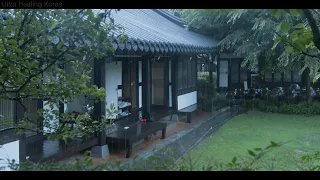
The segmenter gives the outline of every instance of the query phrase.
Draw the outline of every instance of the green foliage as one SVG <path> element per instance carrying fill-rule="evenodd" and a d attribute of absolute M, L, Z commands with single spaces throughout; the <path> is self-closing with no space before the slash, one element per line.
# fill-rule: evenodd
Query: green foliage
<path fill-rule="evenodd" d="M 308 102 L 303 102 L 295 104 L 291 104 L 283 103 L 275 104 L 263 101 L 248 101 L 246 104 L 248 109 L 249 108 L 253 108 L 259 110 L 263 112 L 278 113 L 287 114 L 298 115 L 309 116 L 313 116 L 320 115 L 320 103 L 318 102 L 306 103 Z"/>
<path fill-rule="evenodd" d="M 257 67 L 262 71 L 277 71 L 285 69 L 291 69 L 297 62 L 301 62 L 304 66 L 299 73 L 301 73 L 307 68 L 312 69 L 310 73 L 316 72 L 320 69 L 319 58 L 319 51 L 314 44 L 313 33 L 308 20 L 301 9 L 275 9 L 265 10 L 261 9 L 251 10 L 243 9 L 235 10 L 226 9 L 222 10 L 180 10 L 180 16 L 189 22 L 188 27 L 201 33 L 212 36 L 219 41 L 220 52 L 233 53 L 238 56 L 245 57 L 242 65 L 253 68 Z M 312 9 L 310 11 L 319 25 L 320 23 L 319 10 Z"/>
<path fill-rule="evenodd" d="M 320 77 L 320 73 L 318 72 L 316 72 L 314 77 L 312 81 L 314 84 Z"/>
<path fill-rule="evenodd" d="M 83 159 L 76 159 L 75 163 L 71 163 L 67 164 L 50 162 L 45 164 L 41 164 L 30 162 L 23 163 L 17 164 L 16 162 L 12 161 L 9 162 L 9 169 L 16 171 L 102 171 L 142 171 L 140 170 L 149 171 L 191 171 L 199 169 L 198 159 L 192 158 L 189 156 L 183 157 L 180 162 L 175 162 L 167 158 L 162 158 L 154 154 L 145 159 L 138 159 L 138 156 L 134 157 L 133 162 L 129 164 L 123 165 L 119 162 L 107 163 L 103 163 L 99 165 L 93 165 L 92 159 L 91 159 L 86 152 Z M 254 148 L 257 154 L 253 153 L 253 150 L 248 150 L 249 154 L 254 158 L 240 161 L 238 157 L 233 157 L 231 163 L 221 163 L 202 167 L 202 170 L 206 171 L 217 170 L 258 170 L 259 168 L 254 166 L 254 162 L 261 158 L 268 149 L 280 146 L 281 145 L 276 143 L 272 142 L 270 143 L 272 144 L 263 149 L 259 148 Z M 172 156 L 173 153 L 167 152 L 168 157 Z"/>
<path fill-rule="evenodd" d="M 210 73 L 208 72 L 198 72 L 198 76 L 197 77 L 199 81 L 205 81 L 209 82 L 210 76 L 209 77 Z M 217 73 L 213 72 L 213 82 L 216 82 L 216 74 Z"/>
<path fill-rule="evenodd" d="M 212 108 L 212 104 L 214 99 L 215 98 L 217 93 L 216 94 L 215 84 L 209 83 L 209 81 L 207 80 L 205 80 L 209 78 L 209 73 L 198 73 L 198 92 L 197 101 L 203 111 L 210 112 L 211 112 Z"/>
<path fill-rule="evenodd" d="M 110 16 L 111 10 L 96 10 L 84 9 L 80 10 L 74 9 L 58 9 L 54 10 L 38 9 L 20 9 L 11 10 L 5 9 L 1 12 L 5 13 L 6 19 L 0 19 L 2 25 L 0 29 L 0 100 L 5 99 L 10 99 L 19 103 L 23 109 L 23 116 L 14 127 L 21 133 L 26 129 L 30 129 L 37 132 L 42 132 L 42 129 L 37 129 L 38 121 L 44 117 L 44 125 L 49 131 L 54 130 L 58 132 L 48 137 L 66 140 L 73 139 L 78 136 L 85 137 L 104 128 L 108 117 L 94 117 L 102 119 L 101 121 L 92 117 L 92 104 L 101 101 L 105 102 L 105 89 L 93 85 L 92 76 L 93 59 L 101 59 L 107 56 L 107 52 L 113 52 L 111 41 L 109 37 L 110 30 L 115 30 L 119 27 L 119 38 L 125 37 L 122 32 L 122 28 L 115 25 Z M 68 113 L 60 114 L 56 107 L 61 103 L 65 103 L 69 104 L 84 97 L 88 100 L 80 105 L 84 106 L 84 112 L 76 117 Z M 32 100 L 44 100 L 49 108 L 41 109 L 37 114 L 36 122 L 30 118 L 28 103 Z M 71 121 L 75 126 L 75 128 L 71 128 L 66 124 Z M 60 123 L 50 124 L 50 120 L 60 121 Z M 115 113 L 110 109 L 110 114 Z"/>

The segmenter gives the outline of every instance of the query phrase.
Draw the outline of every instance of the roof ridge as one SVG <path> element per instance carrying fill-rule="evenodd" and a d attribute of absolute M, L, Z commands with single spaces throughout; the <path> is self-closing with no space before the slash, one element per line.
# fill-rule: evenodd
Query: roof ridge
<path fill-rule="evenodd" d="M 151 9 L 154 11 L 159 14 L 163 17 L 174 23 L 179 26 L 185 28 L 187 24 L 185 21 L 180 18 L 173 15 L 172 15 L 164 10 L 160 9 Z"/>

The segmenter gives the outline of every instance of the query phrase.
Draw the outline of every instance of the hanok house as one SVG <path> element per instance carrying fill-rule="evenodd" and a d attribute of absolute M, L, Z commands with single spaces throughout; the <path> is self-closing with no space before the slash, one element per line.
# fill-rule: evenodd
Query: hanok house
<path fill-rule="evenodd" d="M 140 9 L 130 9 L 126 10 L 121 10 L 113 14 L 114 18 L 116 24 L 123 26 L 128 37 L 128 41 L 125 44 L 114 36 L 112 44 L 115 51 L 115 54 L 103 59 L 95 60 L 93 64 L 93 84 L 106 89 L 106 95 L 107 107 L 112 103 L 122 112 L 112 117 L 117 122 L 125 121 L 128 122 L 134 122 L 138 120 L 143 112 L 149 112 L 155 121 L 164 116 L 182 111 L 184 109 L 197 104 L 197 56 L 200 55 L 214 56 L 216 41 L 202 35 L 187 30 L 183 22 L 177 18 L 169 14 L 162 10 Z M 20 151 L 6 151 L 13 154 L 12 157 L 18 157 L 20 152 L 20 159 L 29 156 L 29 159 L 40 160 L 59 159 L 88 148 L 95 145 L 101 145 L 105 144 L 105 139 L 103 135 L 93 137 L 88 141 L 78 141 L 70 144 L 64 147 L 58 142 L 54 142 L 42 139 L 42 143 L 36 143 L 39 139 L 40 135 L 33 135 L 25 138 L 27 139 L 22 145 L 20 140 Z M 18 114 L 17 105 L 7 101 L 2 101 L 0 105 L 1 114 L 12 117 Z M 69 112 L 76 111 L 81 111 L 80 99 L 78 103 L 66 104 L 58 109 L 63 112 L 67 108 Z M 101 115 L 106 114 L 106 105 L 101 103 L 95 105 L 94 110 L 96 115 Z M 1 131 L 7 131 L 10 126 L 7 128 L 2 128 Z M 44 108 L 40 102 L 39 108 Z M 0 158 L 5 154 L 0 153 Z M 13 142 L 19 144 L 19 140 Z M 40 151 L 33 150 L 41 148 Z"/>
<path fill-rule="evenodd" d="M 277 71 L 267 70 L 263 73 L 260 72 L 259 69 L 251 69 L 247 67 L 242 67 L 241 64 L 245 58 L 241 57 L 237 57 L 230 54 L 220 53 L 217 57 L 217 84 L 218 90 L 223 91 L 232 91 L 237 88 L 245 89 L 249 88 L 266 87 L 270 89 L 277 87 L 283 87 L 286 89 L 289 85 L 294 84 L 298 84 L 301 86 L 305 86 L 304 80 L 306 75 L 304 72 L 301 76 L 298 73 L 302 67 L 302 64 L 296 63 L 294 67 L 285 69 L 284 71 Z M 313 75 L 310 75 L 312 80 Z"/>

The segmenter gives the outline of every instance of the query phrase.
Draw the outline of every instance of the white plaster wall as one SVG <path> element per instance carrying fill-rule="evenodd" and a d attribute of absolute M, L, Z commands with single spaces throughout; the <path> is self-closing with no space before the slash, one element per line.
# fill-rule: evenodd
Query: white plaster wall
<path fill-rule="evenodd" d="M 189 93 L 178 96 L 178 110 L 180 110 L 189 106 L 193 105 L 197 103 L 197 91 L 195 91 L 190 93 Z"/>
<path fill-rule="evenodd" d="M 8 164 L 7 158 L 8 159 L 11 161 L 13 158 L 17 164 L 18 162 L 19 164 L 19 140 L 17 141 L 11 142 L 0 146 L 0 159 L 4 159 L 2 160 L 0 160 L 0 166 L 2 166 L 7 167 L 3 170 L 7 171 L 10 171 L 10 169 L 8 166 L 7 168 Z"/>
<path fill-rule="evenodd" d="M 169 107 L 172 107 L 172 87 L 173 86 L 169 85 Z"/>
<path fill-rule="evenodd" d="M 106 63 L 105 66 L 105 81 L 106 97 L 106 101 L 107 103 L 106 108 L 110 108 L 110 105 L 113 103 L 117 110 L 118 108 L 118 85 L 121 85 L 122 83 L 122 62 L 113 62 L 109 63 Z M 106 111 L 106 116 L 111 119 L 115 119 L 116 117 L 116 115 L 109 116 Z"/>
<path fill-rule="evenodd" d="M 143 107 L 142 106 L 142 86 L 139 86 L 139 108 Z"/>
<path fill-rule="evenodd" d="M 118 97 L 122 97 L 122 89 L 118 89 L 117 92 Z M 119 83 L 119 85 L 120 85 L 120 84 Z"/>
<path fill-rule="evenodd" d="M 43 109 L 45 110 L 49 110 L 49 115 L 50 114 L 54 117 L 51 119 L 47 119 L 45 120 L 51 124 L 49 125 L 53 125 L 55 128 L 55 124 L 58 123 L 58 118 L 52 113 L 50 113 L 50 111 L 54 110 L 59 111 L 59 109 L 57 105 L 54 105 L 52 110 L 51 109 L 47 103 L 49 101 L 43 101 Z M 48 133 L 52 133 L 55 131 L 52 129 L 50 129 L 44 126 L 43 129 L 43 130 L 45 134 Z M 46 118 L 45 116 L 44 118 Z"/>

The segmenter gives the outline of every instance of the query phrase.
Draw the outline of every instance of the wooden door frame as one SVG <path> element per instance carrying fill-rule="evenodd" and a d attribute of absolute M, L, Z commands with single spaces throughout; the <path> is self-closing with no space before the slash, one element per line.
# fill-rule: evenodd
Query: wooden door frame
<path fill-rule="evenodd" d="M 151 106 L 156 106 L 169 108 L 169 59 L 167 58 L 162 59 L 158 60 L 158 62 L 162 62 L 163 64 L 163 97 L 164 97 L 163 101 L 163 105 L 156 105 L 152 104 L 152 86 L 153 77 L 152 75 L 153 71 L 152 64 L 155 62 L 150 59 L 151 62 L 150 63 L 151 68 L 150 69 L 150 74 L 151 90 L 150 94 Z"/>

